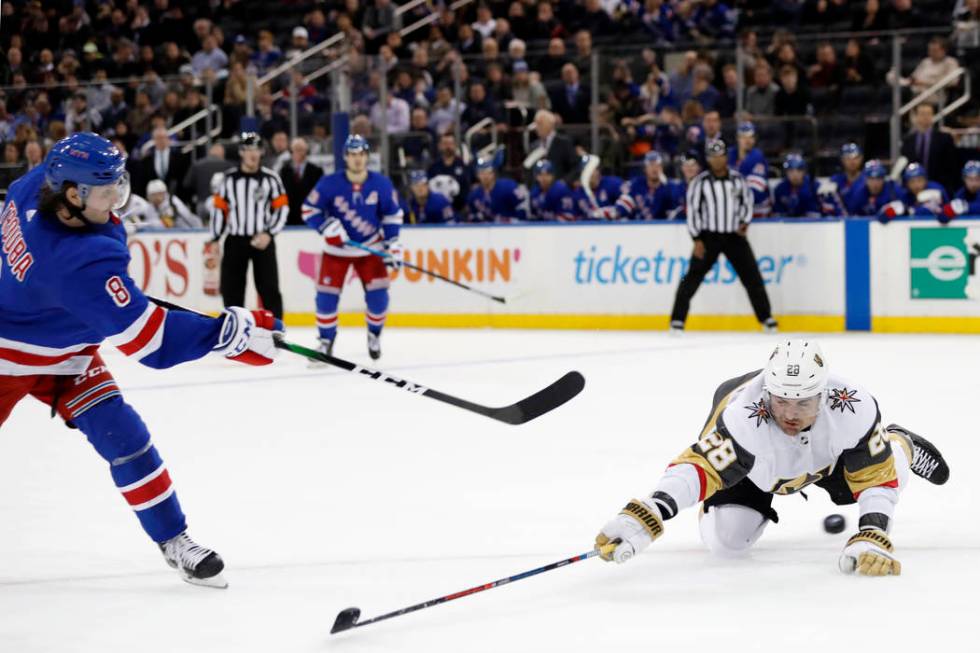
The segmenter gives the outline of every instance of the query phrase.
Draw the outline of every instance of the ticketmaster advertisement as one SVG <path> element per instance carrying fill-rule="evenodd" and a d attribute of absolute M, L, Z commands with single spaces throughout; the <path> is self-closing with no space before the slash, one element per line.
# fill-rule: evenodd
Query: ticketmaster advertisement
<path fill-rule="evenodd" d="M 505 299 L 503 305 L 405 267 L 393 275 L 390 315 L 392 324 L 539 326 L 637 327 L 665 325 L 679 280 L 687 269 L 692 242 L 684 224 L 669 223 L 640 224 L 511 226 L 407 227 L 401 232 L 408 262 Z M 757 222 L 748 233 L 776 315 L 842 319 L 844 308 L 844 242 L 841 222 Z M 130 237 L 131 275 L 149 293 L 199 310 L 214 311 L 221 309 L 213 270 L 205 269 L 203 252 L 207 234 L 196 232 L 141 232 Z M 314 281 L 319 266 L 320 240 L 312 231 L 292 228 L 275 238 L 286 314 L 296 323 L 310 323 L 314 309 Z M 730 264 L 722 257 L 709 274 L 692 302 L 691 321 L 700 316 L 752 316 L 751 306 Z M 341 302 L 341 312 L 358 313 L 364 308 L 359 280 L 350 273 Z"/>

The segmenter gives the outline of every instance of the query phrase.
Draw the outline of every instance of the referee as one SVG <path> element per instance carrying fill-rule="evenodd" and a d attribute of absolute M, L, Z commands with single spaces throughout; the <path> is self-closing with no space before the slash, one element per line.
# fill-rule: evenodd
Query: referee
<path fill-rule="evenodd" d="M 210 228 L 213 241 L 217 241 L 227 232 L 221 264 L 220 289 L 225 306 L 244 306 L 246 278 L 250 260 L 253 265 L 253 278 L 263 306 L 281 320 L 283 313 L 283 305 L 279 285 L 274 236 L 284 228 L 289 210 L 288 199 L 280 177 L 270 169 L 259 166 L 263 150 L 260 136 L 253 132 L 242 132 L 239 145 L 240 166 L 226 172 L 222 184 L 214 195 Z"/>
<path fill-rule="evenodd" d="M 687 189 L 687 226 L 695 243 L 688 269 L 678 287 L 672 311 L 670 328 L 673 333 L 683 331 L 690 306 L 690 302 L 706 275 L 723 252 L 727 257 L 747 292 L 756 316 L 768 333 L 775 333 L 778 322 L 772 317 L 770 304 L 755 257 L 746 235 L 753 212 L 753 195 L 743 175 L 728 167 L 727 148 L 723 140 L 717 139 L 706 143 L 706 156 L 708 169 L 694 178 Z"/>

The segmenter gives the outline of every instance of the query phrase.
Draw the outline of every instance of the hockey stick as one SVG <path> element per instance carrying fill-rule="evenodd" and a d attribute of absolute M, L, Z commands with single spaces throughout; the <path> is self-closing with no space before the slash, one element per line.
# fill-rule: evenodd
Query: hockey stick
<path fill-rule="evenodd" d="M 579 180 L 583 190 L 591 203 L 594 209 L 600 209 L 595 196 L 591 188 L 591 178 L 593 174 L 600 165 L 600 160 L 598 156 L 594 155 L 588 155 L 587 160 L 582 169 Z"/>
<path fill-rule="evenodd" d="M 500 303 L 505 304 L 507 300 L 503 297 L 494 295 L 467 285 L 421 267 L 417 266 L 406 261 L 403 261 L 399 263 L 405 267 L 428 275 L 453 285 Z M 371 248 L 360 243 L 348 240 L 345 244 L 383 258 L 390 258 L 390 255 L 385 252 Z"/>
<path fill-rule="evenodd" d="M 320 361 L 372 380 L 380 381 L 414 394 L 423 396 L 512 425 L 524 424 L 559 407 L 579 394 L 584 387 L 585 379 L 578 371 L 571 371 L 545 388 L 530 396 L 511 405 L 494 408 L 471 402 L 374 369 L 369 368 L 289 342 L 277 335 L 274 339 L 276 347 L 312 360 Z M 152 302 L 169 309 L 204 314 L 154 297 L 148 297 Z"/>
<path fill-rule="evenodd" d="M 900 182 L 904 169 L 908 166 L 909 162 L 908 158 L 904 156 L 901 156 L 897 158 L 892 167 L 889 174 L 889 178 L 894 182 Z"/>
<path fill-rule="evenodd" d="M 562 560 L 485 584 L 476 586 L 465 590 L 420 603 L 375 617 L 362 622 L 358 622 L 361 613 L 359 608 L 355 607 L 347 608 L 338 613 L 330 633 L 334 634 L 360 627 L 427 608 L 507 584 L 591 558 L 601 554 L 598 548 L 585 553 Z M 616 544 L 607 544 L 604 548 L 615 548 Z"/>

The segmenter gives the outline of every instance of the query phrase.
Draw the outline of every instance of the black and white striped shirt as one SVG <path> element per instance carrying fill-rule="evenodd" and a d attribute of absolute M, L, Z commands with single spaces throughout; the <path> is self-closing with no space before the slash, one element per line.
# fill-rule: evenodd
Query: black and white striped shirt
<path fill-rule="evenodd" d="M 716 177 L 709 169 L 701 173 L 690 183 L 687 192 L 687 223 L 689 231 L 693 238 L 698 238 L 702 232 L 731 233 L 736 231 L 740 225 L 750 223 L 753 212 L 753 194 L 745 178 L 737 171 L 729 169 L 727 177 Z"/>
<path fill-rule="evenodd" d="M 213 198 L 210 229 L 213 238 L 218 239 L 225 233 L 238 236 L 252 236 L 265 232 L 274 235 L 281 231 L 285 225 L 289 210 L 288 199 L 280 176 L 269 168 L 261 167 L 256 173 L 247 173 L 238 168 L 231 169 L 224 173 L 224 180 Z"/>

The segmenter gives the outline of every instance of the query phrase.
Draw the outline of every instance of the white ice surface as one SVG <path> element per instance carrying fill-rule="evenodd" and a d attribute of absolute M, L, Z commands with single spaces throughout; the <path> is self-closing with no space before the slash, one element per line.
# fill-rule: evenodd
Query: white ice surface
<path fill-rule="evenodd" d="M 751 334 L 688 334 L 676 340 L 659 333 L 389 330 L 385 336 L 381 368 L 480 403 L 503 405 L 531 393 L 573 368 L 586 374 L 586 390 L 571 403 L 527 425 L 516 428 L 333 370 L 307 370 L 303 359 L 286 354 L 271 368 L 250 368 L 213 358 L 162 372 L 148 370 L 106 348 L 105 356 L 127 397 L 145 419 L 169 468 L 195 539 L 218 550 L 227 562 L 228 591 L 191 587 L 169 570 L 114 488 L 105 465 L 78 432 L 67 429 L 36 401 L 21 402 L 0 435 L 0 652 L 44 651 L 335 651 L 516 652 L 533 651 L 853 651 L 976 650 L 976 597 L 980 581 L 980 523 L 974 466 L 980 455 L 977 415 L 980 339 L 967 337 L 832 335 L 821 339 L 833 369 L 876 392 L 886 421 L 897 421 L 935 441 L 952 465 L 952 479 L 941 488 L 915 478 L 898 507 L 892 536 L 905 571 L 899 578 L 865 579 L 839 574 L 836 557 L 856 520 L 856 507 L 847 507 L 848 532 L 833 536 L 822 533 L 822 518 L 835 509 L 821 489 L 775 500 L 782 521 L 769 527 L 749 560 L 712 560 L 700 544 L 693 509 L 668 522 L 665 535 L 642 556 L 621 567 L 595 559 L 335 637 L 327 634 L 339 609 L 358 605 L 366 618 L 588 551 L 597 530 L 631 497 L 652 487 L 667 462 L 695 439 L 719 381 L 762 365 L 774 338 Z M 367 363 L 362 329 L 342 329 L 336 354 Z M 312 332 L 296 329 L 291 339 L 311 342 Z"/>

